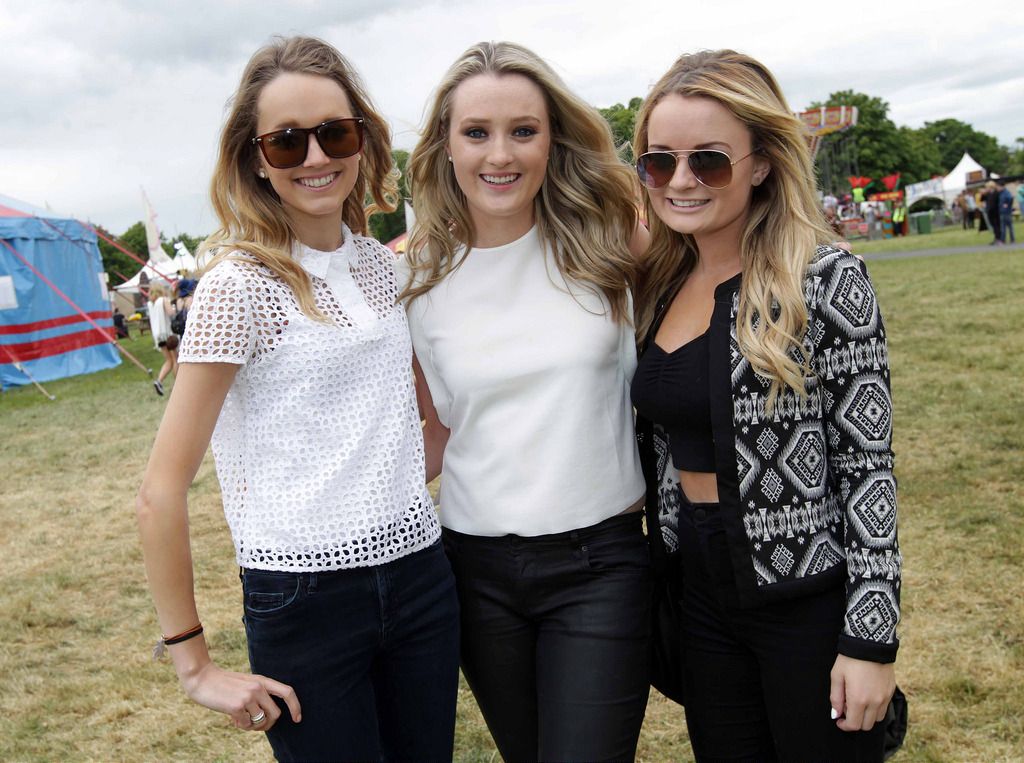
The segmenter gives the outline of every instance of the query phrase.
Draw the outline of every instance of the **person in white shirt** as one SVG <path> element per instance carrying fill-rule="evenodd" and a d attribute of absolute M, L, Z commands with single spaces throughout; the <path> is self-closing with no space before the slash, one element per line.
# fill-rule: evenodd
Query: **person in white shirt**
<path fill-rule="evenodd" d="M 458 605 L 451 570 L 440 544 L 440 527 L 425 483 L 423 443 L 413 383 L 411 342 L 389 251 L 366 235 L 368 195 L 383 210 L 395 209 L 389 132 L 350 65 L 334 48 L 317 39 L 298 37 L 276 40 L 252 56 L 224 126 L 211 197 L 222 226 L 204 245 L 218 254 L 197 288 L 181 348 L 180 369 L 136 502 L 146 568 L 162 631 L 183 688 L 194 701 L 229 715 L 238 728 L 265 731 L 279 760 L 443 760 L 452 758 L 458 677 Z M 225 511 L 241 572 L 251 675 L 224 670 L 210 660 L 193 591 L 186 495 L 211 438 Z"/>
<path fill-rule="evenodd" d="M 439 508 L 445 544 L 457 578 L 462 621 L 462 668 L 501 754 L 505 760 L 625 760 L 634 757 L 648 696 L 650 558 L 641 522 L 644 484 L 636 448 L 629 385 L 636 362 L 630 290 L 637 255 L 647 243 L 638 221 L 636 180 L 617 155 L 608 126 L 596 110 L 571 93 L 547 64 L 522 46 L 499 42 L 474 45 L 451 66 L 435 95 L 421 140 L 410 156 L 409 169 L 417 222 L 410 235 L 406 293 L 425 428 L 428 479 L 441 472 Z"/>
<path fill-rule="evenodd" d="M 150 284 L 148 296 L 149 301 L 148 314 L 151 332 L 155 344 L 164 358 L 163 363 L 153 384 L 158 395 L 164 396 L 163 380 L 170 374 L 176 375 L 178 356 L 177 350 L 179 339 L 171 330 L 170 319 L 172 312 L 172 308 L 168 289 L 161 284 Z"/>

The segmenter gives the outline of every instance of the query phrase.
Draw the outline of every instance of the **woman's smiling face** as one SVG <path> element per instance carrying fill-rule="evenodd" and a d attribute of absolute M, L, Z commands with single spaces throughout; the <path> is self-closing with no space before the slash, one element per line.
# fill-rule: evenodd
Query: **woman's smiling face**
<path fill-rule="evenodd" d="M 681 156 L 670 181 L 661 188 L 648 188 L 652 208 L 659 218 L 672 230 L 694 236 L 699 248 L 701 239 L 710 236 L 735 235 L 738 245 L 747 216 L 753 187 L 763 181 L 769 169 L 767 161 L 754 152 L 752 132 L 723 105 L 712 99 L 671 94 L 664 97 L 652 110 L 648 126 L 648 151 L 673 151 L 703 149 L 713 149 L 725 152 L 735 163 L 732 167 L 732 179 L 725 188 L 711 189 L 700 183 L 690 169 L 685 158 Z"/>
<path fill-rule="evenodd" d="M 480 74 L 466 79 L 452 93 L 448 148 L 457 181 L 467 201 L 468 211 L 476 232 L 475 246 L 494 246 L 514 240 L 527 232 L 534 223 L 534 200 L 544 181 L 551 141 L 549 115 L 543 91 L 531 80 L 519 74 Z"/>
<path fill-rule="evenodd" d="M 276 192 L 301 239 L 302 229 L 310 226 L 333 226 L 340 234 L 343 204 L 355 185 L 359 169 L 359 154 L 341 159 L 334 159 L 325 154 L 314 136 L 309 134 L 306 159 L 300 166 L 284 169 L 273 168 L 259 152 L 260 167 Z M 312 127 L 329 120 L 354 116 L 346 93 L 338 83 L 328 77 L 301 73 L 282 73 L 263 88 L 258 101 L 257 135 L 292 127 Z"/>

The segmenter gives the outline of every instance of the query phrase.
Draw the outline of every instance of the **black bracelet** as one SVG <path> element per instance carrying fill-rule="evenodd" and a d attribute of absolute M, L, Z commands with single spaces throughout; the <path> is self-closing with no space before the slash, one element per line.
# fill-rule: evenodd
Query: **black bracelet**
<path fill-rule="evenodd" d="M 203 626 L 200 624 L 193 628 L 172 637 L 166 637 L 162 638 L 162 643 L 166 646 L 182 643 L 203 633 Z"/>

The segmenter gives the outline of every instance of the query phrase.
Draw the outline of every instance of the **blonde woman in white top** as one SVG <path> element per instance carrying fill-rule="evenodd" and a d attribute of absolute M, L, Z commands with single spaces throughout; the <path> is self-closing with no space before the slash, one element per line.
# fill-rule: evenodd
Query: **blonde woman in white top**
<path fill-rule="evenodd" d="M 410 157 L 411 187 L 418 218 L 410 240 L 409 318 L 418 365 L 429 478 L 441 472 L 440 512 L 446 546 L 456 574 L 462 615 L 462 668 L 505 760 L 622 760 L 633 758 L 648 696 L 649 558 L 640 518 L 644 485 L 636 450 L 628 387 L 636 363 L 629 291 L 634 259 L 644 242 L 638 232 L 635 179 L 616 155 L 609 129 L 598 113 L 568 90 L 549 66 L 528 50 L 510 43 L 482 43 L 471 48 L 450 67 L 433 101 L 422 138 Z"/>
<path fill-rule="evenodd" d="M 222 136 L 211 196 L 222 226 L 206 244 L 221 253 L 197 288 L 182 346 L 180 374 L 153 449 L 136 504 L 146 567 L 163 634 L 182 685 L 192 700 L 229 715 L 238 728 L 265 731 L 280 760 L 443 760 L 452 757 L 458 650 L 457 605 L 451 571 L 440 546 L 438 521 L 424 486 L 424 458 L 411 369 L 411 346 L 388 251 L 365 234 L 367 193 L 385 210 L 395 189 L 387 125 L 375 111 L 352 68 L 334 48 L 314 38 L 288 38 L 258 50 L 245 70 Z M 227 671 L 210 660 L 193 592 L 185 496 L 211 438 L 226 515 L 242 572 L 246 632 L 253 675 Z"/>

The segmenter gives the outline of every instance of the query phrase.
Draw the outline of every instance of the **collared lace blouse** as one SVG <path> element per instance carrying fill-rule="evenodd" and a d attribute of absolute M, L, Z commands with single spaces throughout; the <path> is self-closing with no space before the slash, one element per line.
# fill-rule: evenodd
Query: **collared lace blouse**
<path fill-rule="evenodd" d="M 412 350 L 404 310 L 395 305 L 397 291 L 390 252 L 375 240 L 353 234 L 345 226 L 343 246 L 334 253 L 319 252 L 297 243 L 292 254 L 311 275 L 316 304 L 329 319 L 326 325 L 303 314 L 292 291 L 268 269 L 242 254 L 220 262 L 203 277 L 196 291 L 179 354 L 180 363 L 219 362 L 241 365 L 220 413 L 212 443 L 225 514 L 242 568 L 289 571 L 325 570 L 382 564 L 422 548 L 439 538 L 439 524 L 424 482 L 424 453 L 411 369 Z"/>

